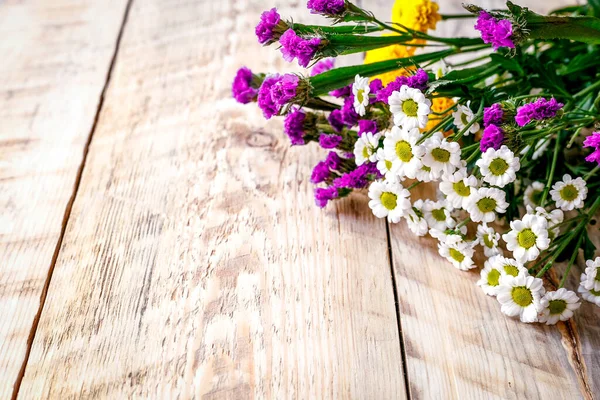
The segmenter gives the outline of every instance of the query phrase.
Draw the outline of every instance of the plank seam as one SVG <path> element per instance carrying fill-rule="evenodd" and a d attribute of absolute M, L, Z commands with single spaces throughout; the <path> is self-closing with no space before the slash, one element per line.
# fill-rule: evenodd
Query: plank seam
<path fill-rule="evenodd" d="M 393 292 L 394 298 L 398 332 L 402 363 L 404 382 L 405 384 L 406 398 L 410 400 L 411 398 L 408 371 L 406 352 L 401 323 L 400 305 L 395 274 L 392 251 L 391 235 L 390 231 L 389 222 L 385 221 L 388 252 L 388 257 L 389 261 Z"/>
<path fill-rule="evenodd" d="M 86 163 L 92 139 L 97 127 L 99 116 L 102 110 L 107 89 L 109 87 L 110 81 L 118 53 L 125 26 L 126 25 L 133 0 L 127 0 L 127 2 L 115 44 L 115 47 L 110 61 L 104 84 L 101 90 L 97 107 L 92 126 L 88 135 L 83 151 L 82 159 L 77 172 L 72 193 L 66 206 L 62 221 L 61 231 L 51 261 L 48 274 L 40 296 L 40 302 L 37 313 L 34 318 L 27 342 L 27 347 L 24 359 L 13 388 L 13 392 L 11 398 L 13 400 L 17 399 L 24 376 L 39 323 L 42 314 L 51 280 L 66 231 L 66 229 L 77 194 L 81 183 L 83 171 Z"/>

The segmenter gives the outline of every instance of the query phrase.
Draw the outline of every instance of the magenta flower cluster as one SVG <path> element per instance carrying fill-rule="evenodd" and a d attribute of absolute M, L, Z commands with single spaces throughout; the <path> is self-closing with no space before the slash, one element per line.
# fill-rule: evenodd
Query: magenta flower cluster
<path fill-rule="evenodd" d="M 484 112 L 483 117 L 484 126 L 487 126 L 491 124 L 496 125 L 501 125 L 503 121 L 504 113 L 502 106 L 498 103 L 496 103 L 491 106 L 484 108 Z"/>
<path fill-rule="evenodd" d="M 591 162 L 595 162 L 600 166 L 600 132 L 594 132 L 584 140 L 583 144 L 586 148 L 588 147 L 593 149 L 593 152 L 585 158 L 586 161 Z"/>
<path fill-rule="evenodd" d="M 339 15 L 343 13 L 345 9 L 345 0 L 308 0 L 307 7 L 314 14 L 321 14 L 331 16 L 335 16 Z"/>
<path fill-rule="evenodd" d="M 553 98 L 548 100 L 541 98 L 533 102 L 526 104 L 518 108 L 515 120 L 519 126 L 523 127 L 533 120 L 542 120 L 555 117 L 557 113 L 564 105 L 564 104 L 558 102 Z"/>
<path fill-rule="evenodd" d="M 297 59 L 300 66 L 307 67 L 321 44 L 321 38 L 315 38 L 305 39 L 297 35 L 295 31 L 289 28 L 280 38 L 281 50 L 283 57 L 286 61 L 291 62 L 295 59 Z"/>
<path fill-rule="evenodd" d="M 280 75 L 276 74 L 271 76 L 266 77 L 258 92 L 258 104 L 267 120 L 273 116 L 278 114 L 283 106 L 291 101 L 295 96 L 299 80 L 298 76 L 291 74 Z"/>
<path fill-rule="evenodd" d="M 514 48 L 515 46 L 512 35 L 513 35 L 513 28 L 511 22 L 506 19 L 498 20 L 485 11 L 481 11 L 474 27 L 481 32 L 481 36 L 484 43 L 491 44 L 495 51 L 496 50 L 501 47 Z"/>
<path fill-rule="evenodd" d="M 314 66 L 311 70 L 310 76 L 314 76 L 330 70 L 334 67 L 335 63 L 335 59 L 333 58 L 330 58 L 323 60 L 314 65 Z"/>
<path fill-rule="evenodd" d="M 241 67 L 237 72 L 232 85 L 232 95 L 239 103 L 246 104 L 256 99 L 258 93 L 258 89 L 251 86 L 253 78 L 252 71 L 246 67 Z"/>
<path fill-rule="evenodd" d="M 325 160 L 321 161 L 315 166 L 311 175 L 311 182 L 315 184 L 321 183 L 333 178 L 334 174 L 334 171 L 339 171 L 343 163 L 343 159 L 335 152 L 331 150 Z"/>
<path fill-rule="evenodd" d="M 366 187 L 373 178 L 380 179 L 382 176 L 376 166 L 376 163 L 365 163 L 355 169 L 336 178 L 331 186 L 326 188 L 319 188 L 315 189 L 315 201 L 317 205 L 322 208 L 326 206 L 329 201 L 339 197 L 340 192 L 347 192 L 352 189 L 361 189 Z"/>
<path fill-rule="evenodd" d="M 275 7 L 270 10 L 266 11 L 261 14 L 260 22 L 258 24 L 255 29 L 255 33 L 258 39 L 259 43 L 264 44 L 269 42 L 274 39 L 274 30 L 278 25 L 281 20 L 281 18 Z"/>
<path fill-rule="evenodd" d="M 485 152 L 490 148 L 497 150 L 500 148 L 504 140 L 504 131 L 498 126 L 503 123 L 504 111 L 499 103 L 496 103 L 491 106 L 484 109 L 483 121 L 484 123 L 484 129 L 480 143 L 480 151 Z"/>
<path fill-rule="evenodd" d="M 298 109 L 292 109 L 286 116 L 284 122 L 284 131 L 288 136 L 292 145 L 305 145 L 304 134 L 305 130 L 304 127 L 304 123 L 306 116 L 304 112 Z"/>
<path fill-rule="evenodd" d="M 418 89 L 422 91 L 426 91 L 428 87 L 428 74 L 423 69 L 419 69 L 414 75 L 410 76 L 399 76 L 393 81 L 377 92 L 376 100 L 388 103 L 388 99 L 394 91 L 399 91 L 401 87 L 405 85 L 412 88 Z"/>

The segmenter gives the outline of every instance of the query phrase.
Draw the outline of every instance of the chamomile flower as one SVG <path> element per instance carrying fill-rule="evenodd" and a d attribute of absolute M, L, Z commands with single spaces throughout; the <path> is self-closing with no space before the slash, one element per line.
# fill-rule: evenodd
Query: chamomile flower
<path fill-rule="evenodd" d="M 513 182 L 516 178 L 516 173 L 520 168 L 519 158 L 514 156 L 514 154 L 508 147 L 503 145 L 498 151 L 493 148 L 489 148 L 476 163 L 476 164 L 480 169 L 484 181 L 494 186 L 503 187 L 509 183 Z"/>
<path fill-rule="evenodd" d="M 474 222 L 493 222 L 496 218 L 496 213 L 504 213 L 508 207 L 508 204 L 505 199 L 506 197 L 506 193 L 498 188 L 490 188 L 484 187 L 473 191 L 465 203 L 465 208 Z"/>
<path fill-rule="evenodd" d="M 528 276 L 528 273 L 522 264 L 513 259 L 504 257 L 500 255 L 496 255 L 489 258 L 485 261 L 484 266 L 480 274 L 481 278 L 477 283 L 487 295 L 494 296 L 498 293 L 498 290 L 503 279 L 507 277 Z"/>
<path fill-rule="evenodd" d="M 560 234 L 560 229 L 557 225 L 563 222 L 564 218 L 564 214 L 562 210 L 558 209 L 555 209 L 549 212 L 543 207 L 536 207 L 534 211 L 531 207 L 527 206 L 527 213 L 532 213 L 538 216 L 542 216 L 547 220 L 548 224 L 548 228 L 549 238 L 552 239 Z"/>
<path fill-rule="evenodd" d="M 450 175 L 458 168 L 462 168 L 460 145 L 456 142 L 448 142 L 441 132 L 437 132 L 424 142 L 425 152 L 422 158 L 422 164 L 432 169 L 432 173 L 440 176 L 443 174 Z"/>
<path fill-rule="evenodd" d="M 543 280 L 530 276 L 519 275 L 516 277 L 507 277 L 501 280 L 497 293 L 497 298 L 501 305 L 501 311 L 508 316 L 518 316 L 522 322 L 530 323 L 537 321 L 537 312 L 540 305 L 540 300 L 545 291 L 543 287 Z"/>
<path fill-rule="evenodd" d="M 423 166 L 416 171 L 415 177 L 418 181 L 425 182 L 429 182 L 438 180 L 441 177 L 441 173 L 437 172 L 438 173 L 434 173 L 431 168 L 423 165 Z"/>
<path fill-rule="evenodd" d="M 439 61 L 435 63 L 431 66 L 431 70 L 435 76 L 436 80 L 440 79 L 452 70 L 450 66 L 446 63 L 444 59 L 440 59 Z"/>
<path fill-rule="evenodd" d="M 360 137 L 358 139 L 355 144 L 354 151 L 356 165 L 360 166 L 366 162 L 373 162 L 377 161 L 377 151 L 379 144 L 379 140 L 381 136 L 381 133 L 374 134 L 370 132 L 366 132 Z"/>
<path fill-rule="evenodd" d="M 415 178 L 417 170 L 422 167 L 421 157 L 424 155 L 424 149 L 422 145 L 418 145 L 417 143 L 421 135 L 418 128 L 408 129 L 400 128 L 395 125 L 386 136 L 383 143 L 386 158 L 392 162 L 392 171 L 400 178 L 407 177 L 413 179 Z"/>
<path fill-rule="evenodd" d="M 472 258 L 474 253 L 473 243 L 462 241 L 464 240 L 446 240 L 438 244 L 439 254 L 452 263 L 455 268 L 462 270 L 468 270 L 474 268 L 475 266 Z M 462 238 L 458 235 L 451 235 L 460 238 Z"/>
<path fill-rule="evenodd" d="M 386 181 L 394 181 L 397 179 L 397 175 L 392 172 L 392 160 L 386 158 L 385 153 L 383 148 L 379 148 L 376 154 L 377 158 L 377 162 L 376 166 L 380 173 L 384 176 Z"/>
<path fill-rule="evenodd" d="M 370 94 L 369 77 L 361 77 L 357 74 L 355 77 L 355 81 L 352 87 L 352 92 L 354 96 L 354 108 L 357 114 L 364 116 L 366 112 L 366 108 L 369 104 L 369 92 Z"/>
<path fill-rule="evenodd" d="M 541 200 L 545 186 L 542 182 L 536 181 L 529 185 L 526 189 L 524 195 L 524 202 L 526 206 L 537 207 L 541 205 Z"/>
<path fill-rule="evenodd" d="M 443 179 L 439 184 L 440 191 L 445 194 L 448 202 L 455 208 L 464 208 L 467 200 L 471 194 L 478 187 L 479 183 L 476 177 L 472 175 L 468 176 L 466 169 L 461 168 L 450 175 L 445 175 L 441 178 Z"/>
<path fill-rule="evenodd" d="M 590 289 L 585 288 L 591 285 L 587 282 L 588 278 L 585 273 L 581 275 L 581 279 L 580 284 L 577 291 L 581 294 L 582 298 L 589 302 L 593 303 L 600 307 L 600 290 Z"/>
<path fill-rule="evenodd" d="M 467 105 L 457 105 L 457 109 L 452 114 L 454 121 L 454 125 L 461 130 L 465 128 L 469 123 L 475 119 L 475 114 L 470 108 L 470 102 L 468 102 Z M 480 127 L 479 123 L 475 122 L 470 126 L 468 131 L 464 135 L 466 136 L 470 133 L 475 133 L 479 131 Z"/>
<path fill-rule="evenodd" d="M 559 321 L 565 321 L 573 316 L 573 312 L 579 308 L 581 304 L 580 300 L 576 293 L 560 287 L 557 291 L 548 292 L 541 298 L 539 308 L 538 321 L 547 325 L 553 325 Z"/>
<path fill-rule="evenodd" d="M 431 200 L 425 200 L 422 208 L 424 217 L 426 220 L 430 229 L 438 230 L 443 232 L 447 229 L 455 226 L 456 222 L 451 215 L 452 208 L 446 201 L 439 201 L 435 202 Z"/>
<path fill-rule="evenodd" d="M 428 230 L 428 226 L 427 222 L 424 217 L 422 210 L 423 200 L 419 199 L 413 203 L 412 207 L 405 213 L 405 220 L 406 218 L 408 228 L 417 236 L 423 236 L 427 234 Z"/>
<path fill-rule="evenodd" d="M 584 205 L 584 201 L 587 196 L 587 189 L 586 182 L 581 178 L 572 179 L 570 175 L 565 174 L 562 180 L 554 184 L 550 193 L 552 200 L 556 202 L 557 207 L 558 207 L 565 211 L 582 208 Z"/>
<path fill-rule="evenodd" d="M 477 227 L 477 231 L 476 235 L 478 244 L 479 244 L 483 247 L 485 256 L 487 257 L 491 257 L 502 253 L 502 249 L 498 247 L 499 242 L 500 238 L 500 234 L 495 231 L 492 227 L 487 226 L 487 224 L 483 223 Z"/>
<path fill-rule="evenodd" d="M 543 217 L 532 214 L 526 214 L 522 220 L 510 221 L 511 230 L 506 234 L 502 235 L 503 240 L 506 242 L 508 250 L 513 252 L 514 258 L 518 261 L 522 263 L 536 259 L 539 255 L 541 250 L 545 250 L 549 247 L 550 241 L 548 237 L 547 220 Z"/>
<path fill-rule="evenodd" d="M 593 260 L 586 260 L 586 268 L 582 276 L 582 280 L 581 284 L 588 290 L 600 291 L 600 257 L 597 257 Z M 584 281 L 583 276 L 586 276 Z"/>
<path fill-rule="evenodd" d="M 433 238 L 437 239 L 440 243 L 443 242 L 454 243 L 463 240 L 462 237 L 467 234 L 467 227 L 463 225 L 460 229 L 452 228 L 454 233 L 446 234 L 446 230 L 430 229 L 429 233 Z M 459 232 L 460 234 L 456 233 Z"/>
<path fill-rule="evenodd" d="M 402 127 L 406 129 L 419 128 L 425 128 L 431 111 L 431 101 L 419 90 L 403 85 L 399 91 L 393 91 L 388 100 L 390 107 L 390 111 L 394 117 L 394 124 Z"/>
<path fill-rule="evenodd" d="M 369 187 L 368 195 L 370 199 L 369 206 L 372 210 L 374 215 L 379 218 L 387 217 L 389 222 L 397 223 L 405 213 L 411 206 L 410 199 L 410 192 L 404 188 L 397 182 L 381 181 L 374 181 Z"/>

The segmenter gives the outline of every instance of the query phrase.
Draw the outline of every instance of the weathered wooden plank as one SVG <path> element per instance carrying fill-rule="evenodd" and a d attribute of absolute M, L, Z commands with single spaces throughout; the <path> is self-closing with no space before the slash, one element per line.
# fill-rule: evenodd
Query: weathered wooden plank
<path fill-rule="evenodd" d="M 134 1 L 114 71 L 49 290 L 20 393 L 21 398 L 69 398 L 83 396 L 110 398 L 167 398 L 171 397 L 236 398 L 403 398 L 405 394 L 402 365 L 384 224 L 371 216 L 364 196 L 343 201 L 324 212 L 313 206 L 310 168 L 325 153 L 314 148 L 290 149 L 280 121 L 265 123 L 256 107 L 236 105 L 229 94 L 230 80 L 241 63 L 259 70 L 288 68 L 274 49 L 259 49 L 252 32 L 264 1 Z M 299 16 L 298 5 L 281 7 L 283 15 Z"/>
<path fill-rule="evenodd" d="M 415 237 L 403 223 L 391 226 L 393 261 L 396 280 L 410 394 L 412 398 L 545 398 L 560 399 L 591 398 L 596 393 L 599 377 L 598 360 L 598 316 L 590 316 L 592 305 L 584 305 L 574 323 L 552 327 L 524 324 L 506 317 L 500 311 L 496 299 L 484 295 L 475 284 L 479 277 L 477 272 L 462 272 L 455 269 L 437 254 L 436 239 Z M 473 35 L 470 22 L 442 22 L 437 29 L 442 36 Z M 563 1 L 551 1 L 541 4 L 531 1 L 519 2 L 541 13 L 561 5 Z M 441 10 L 448 13 L 460 12 L 459 2 L 440 2 Z M 431 188 L 417 188 L 415 195 L 436 198 Z M 504 2 L 486 1 L 477 4 L 490 8 L 501 8 Z M 391 2 L 381 1 L 379 7 L 388 7 Z"/>
<path fill-rule="evenodd" d="M 32 338 L 37 317 L 63 224 L 63 219 L 69 204 L 106 77 L 126 4 L 126 0 L 116 0 L 100 3 L 88 0 L 76 2 L 63 0 L 51 1 L 34 0 L 25 2 L 16 1 L 0 2 L 0 125 L 0 398 L 10 398 L 27 356 L 28 344 Z"/>

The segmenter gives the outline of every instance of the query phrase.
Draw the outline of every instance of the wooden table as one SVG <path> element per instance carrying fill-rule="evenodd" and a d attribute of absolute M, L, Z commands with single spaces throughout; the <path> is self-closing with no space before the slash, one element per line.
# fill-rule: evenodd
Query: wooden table
<path fill-rule="evenodd" d="M 296 20 L 316 20 L 304 8 L 305 1 L 208 0 L 0 0 L 0 290 L 0 399 L 141 398 L 276 398 L 437 399 L 456 398 L 567 399 L 600 397 L 600 318 L 598 309 L 586 302 L 572 322 L 554 327 L 521 324 L 500 314 L 498 303 L 474 285 L 479 273 L 457 271 L 437 255 L 434 240 L 415 238 L 403 224 L 388 226 L 370 214 L 365 194 L 357 194 L 322 211 L 313 205 L 310 170 L 325 153 L 314 146 L 290 149 L 279 119 L 265 122 L 256 106 L 237 105 L 230 97 L 230 82 L 237 68 L 245 64 L 258 71 L 298 70 L 283 61 L 275 48 L 260 48 L 252 32 L 260 11 L 273 5 Z M 471 33 L 471 22 L 439 24 L 443 34 Z M 362 0 L 363 6 L 387 16 L 392 0 Z M 459 12 L 459 0 L 443 1 L 442 11 Z M 554 0 L 533 8 L 542 11 L 562 3 Z M 501 7 L 501 2 L 487 0 L 484 5 Z"/>

